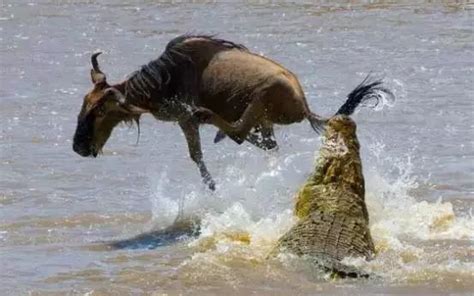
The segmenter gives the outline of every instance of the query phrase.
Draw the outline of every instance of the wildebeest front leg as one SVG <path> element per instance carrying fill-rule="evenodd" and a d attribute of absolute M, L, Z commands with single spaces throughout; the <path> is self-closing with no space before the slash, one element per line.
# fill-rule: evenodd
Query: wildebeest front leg
<path fill-rule="evenodd" d="M 197 165 L 200 171 L 201 176 L 203 181 L 211 190 L 215 190 L 215 183 L 212 178 L 204 162 L 201 148 L 199 130 L 199 125 L 190 119 L 184 121 L 180 121 L 179 124 L 184 134 L 187 141 L 189 152 L 191 158 Z"/>

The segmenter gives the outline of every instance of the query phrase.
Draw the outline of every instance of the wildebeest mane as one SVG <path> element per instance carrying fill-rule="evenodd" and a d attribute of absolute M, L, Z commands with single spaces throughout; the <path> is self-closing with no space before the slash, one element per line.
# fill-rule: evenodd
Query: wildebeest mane
<path fill-rule="evenodd" d="M 142 66 L 141 69 L 132 73 L 127 80 L 125 86 L 125 95 L 139 99 L 145 100 L 153 98 L 152 94 L 160 94 L 155 97 L 166 101 L 177 97 L 190 96 L 194 96 L 197 89 L 197 75 L 195 66 L 190 56 L 189 48 L 183 46 L 185 41 L 192 38 L 197 38 L 205 40 L 221 46 L 225 49 L 236 49 L 248 51 L 245 46 L 221 39 L 216 38 L 210 35 L 182 35 L 175 38 L 169 42 L 160 57 Z"/>

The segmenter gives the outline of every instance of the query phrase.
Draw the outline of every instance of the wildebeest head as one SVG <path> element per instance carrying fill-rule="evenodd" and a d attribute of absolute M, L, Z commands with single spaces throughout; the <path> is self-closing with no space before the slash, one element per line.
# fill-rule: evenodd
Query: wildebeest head
<path fill-rule="evenodd" d="M 73 150 L 82 156 L 92 156 L 96 157 L 108 139 L 114 127 L 119 123 L 123 121 L 133 122 L 133 120 L 138 121 L 141 112 L 138 111 L 131 106 L 126 104 L 125 96 L 116 88 L 107 83 L 105 74 L 100 69 L 96 58 L 101 52 L 92 55 L 91 59 L 92 63 L 91 78 L 93 84 L 93 88 L 84 98 L 81 110 L 78 116 L 77 125 L 73 140 Z"/>

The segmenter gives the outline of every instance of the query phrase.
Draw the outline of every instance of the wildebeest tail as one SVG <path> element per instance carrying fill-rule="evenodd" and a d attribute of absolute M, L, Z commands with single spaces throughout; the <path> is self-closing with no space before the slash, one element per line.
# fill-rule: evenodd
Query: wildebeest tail
<path fill-rule="evenodd" d="M 370 73 L 348 96 L 347 100 L 339 109 L 336 113 L 336 115 L 351 115 L 360 104 L 367 101 L 374 100 L 374 107 L 378 105 L 385 95 L 394 98 L 394 94 L 389 90 L 382 86 L 383 81 L 380 79 L 374 80 Z"/>
<path fill-rule="evenodd" d="M 325 123 L 328 121 L 322 117 L 310 111 L 307 117 L 307 118 L 310 123 L 311 126 L 316 133 L 321 134 L 324 130 Z"/>

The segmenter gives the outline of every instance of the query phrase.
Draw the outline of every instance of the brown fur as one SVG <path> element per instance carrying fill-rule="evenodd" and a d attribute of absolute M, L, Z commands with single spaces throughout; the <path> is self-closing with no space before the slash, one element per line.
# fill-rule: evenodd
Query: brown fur
<path fill-rule="evenodd" d="M 164 53 L 157 59 L 143 66 L 126 80 L 119 84 L 109 85 L 97 62 L 97 54 L 93 55 L 91 77 L 94 87 L 85 97 L 81 111 L 78 117 L 78 124 L 74 138 L 73 149 L 82 156 L 97 155 L 109 137 L 114 126 L 123 121 L 139 120 L 141 113 L 151 113 L 156 119 L 178 122 L 186 138 L 191 158 L 197 164 L 204 182 L 213 190 L 215 185 L 204 163 L 200 146 L 199 125 L 205 123 L 214 124 L 220 131 L 215 140 L 221 139 L 227 135 L 239 144 L 246 140 L 263 149 L 272 149 L 277 145 L 273 137 L 273 124 L 289 124 L 307 119 L 316 131 L 322 130 L 325 121 L 310 111 L 301 86 L 294 74 L 279 64 L 267 58 L 252 53 L 243 46 L 228 41 L 205 36 L 180 36 L 169 42 Z M 360 103 L 350 103 L 351 110 Z"/>

